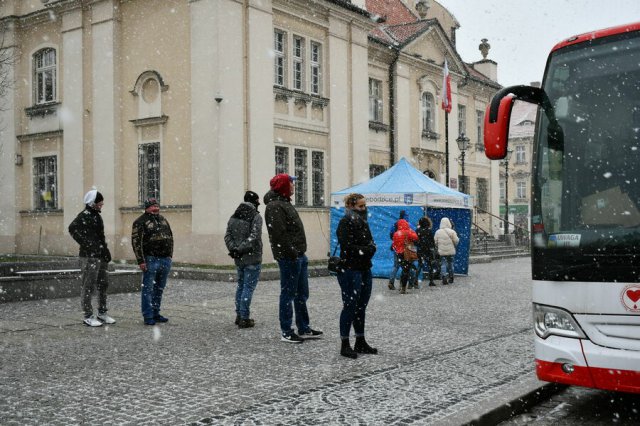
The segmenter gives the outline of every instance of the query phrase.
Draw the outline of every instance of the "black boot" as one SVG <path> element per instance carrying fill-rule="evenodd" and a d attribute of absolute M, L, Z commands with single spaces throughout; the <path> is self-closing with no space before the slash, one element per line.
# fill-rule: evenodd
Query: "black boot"
<path fill-rule="evenodd" d="M 377 354 L 378 352 L 377 348 L 374 348 L 370 346 L 369 345 L 366 341 L 363 335 L 359 337 L 356 337 L 356 341 L 354 345 L 354 350 L 356 353 L 371 354 Z"/>
<path fill-rule="evenodd" d="M 357 357 L 357 353 L 351 348 L 348 337 L 347 339 L 342 339 L 341 347 L 341 351 L 340 352 L 342 356 L 354 359 L 358 358 Z"/>

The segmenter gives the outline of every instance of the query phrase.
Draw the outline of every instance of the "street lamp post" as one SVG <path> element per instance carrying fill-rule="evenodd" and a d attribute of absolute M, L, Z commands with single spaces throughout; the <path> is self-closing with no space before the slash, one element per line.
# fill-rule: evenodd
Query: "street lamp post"
<path fill-rule="evenodd" d="M 509 161 L 513 152 L 514 151 L 508 148 L 505 157 L 502 163 L 505 167 L 505 204 L 504 225 L 504 229 L 505 241 L 509 232 L 509 224 L 508 220 L 509 214 L 508 188 L 508 184 L 509 170 L 508 172 Z"/>
<path fill-rule="evenodd" d="M 460 151 L 461 152 L 460 157 L 462 172 L 461 192 L 467 193 L 466 183 L 465 176 L 465 155 L 470 139 L 465 135 L 463 131 L 456 140 Z"/>

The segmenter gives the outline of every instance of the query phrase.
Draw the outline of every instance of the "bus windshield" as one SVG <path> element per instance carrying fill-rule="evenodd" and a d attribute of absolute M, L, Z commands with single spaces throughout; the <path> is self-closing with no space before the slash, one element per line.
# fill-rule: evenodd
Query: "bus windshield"
<path fill-rule="evenodd" d="M 545 114 L 539 113 L 536 134 L 532 206 L 533 268 L 534 279 L 594 281 L 637 281 L 640 276 L 640 173 L 640 32 L 634 32 L 595 40 L 561 49 L 553 53 L 548 63 L 543 88 L 548 96 L 563 137 L 549 137 L 549 119 Z"/>

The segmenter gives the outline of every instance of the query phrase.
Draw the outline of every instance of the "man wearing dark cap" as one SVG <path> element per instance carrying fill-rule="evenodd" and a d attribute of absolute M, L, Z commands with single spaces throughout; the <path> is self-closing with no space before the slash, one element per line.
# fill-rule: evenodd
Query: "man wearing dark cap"
<path fill-rule="evenodd" d="M 323 333 L 310 327 L 310 321 L 306 304 L 309 295 L 308 282 L 308 260 L 305 254 L 307 247 L 304 226 L 297 212 L 291 203 L 291 196 L 294 192 L 294 183 L 295 177 L 282 173 L 273 177 L 270 182 L 271 190 L 263 197 L 266 205 L 265 216 L 272 252 L 279 266 L 281 289 L 279 305 L 279 317 L 281 329 L 281 341 L 295 343 L 302 343 L 304 339 L 319 338 Z M 295 317 L 298 334 L 293 331 L 292 324 L 293 311 L 295 311 Z"/>
<path fill-rule="evenodd" d="M 97 327 L 106 324 L 114 324 L 115 320 L 107 314 L 107 292 L 108 282 L 107 267 L 112 258 L 106 242 L 103 221 L 100 214 L 105 198 L 94 188 L 85 194 L 84 198 L 85 208 L 70 224 L 68 230 L 70 234 L 80 247 L 79 253 L 82 276 L 81 305 L 84 313 L 83 323 L 88 326 Z M 98 296 L 98 315 L 94 315 L 91 301 L 93 293 L 97 290 Z"/>
<path fill-rule="evenodd" d="M 259 196 L 255 192 L 247 191 L 244 196 L 244 202 L 240 203 L 236 210 L 229 220 L 224 238 L 226 246 L 237 267 L 238 281 L 235 298 L 236 319 L 235 323 L 240 328 L 249 328 L 255 325 L 254 320 L 250 318 L 250 306 L 253 294 L 259 278 L 262 259 L 262 218 L 258 212 Z"/>
<path fill-rule="evenodd" d="M 143 277 L 141 295 L 141 310 L 145 325 L 154 325 L 158 323 L 166 323 L 168 319 L 160 314 L 162 298 L 163 293 L 171 267 L 173 252 L 173 237 L 171 228 L 167 220 L 159 214 L 160 208 L 157 198 L 149 198 L 144 203 L 145 212 L 134 221 L 132 228 L 132 244 L 138 265 L 143 272 Z"/>

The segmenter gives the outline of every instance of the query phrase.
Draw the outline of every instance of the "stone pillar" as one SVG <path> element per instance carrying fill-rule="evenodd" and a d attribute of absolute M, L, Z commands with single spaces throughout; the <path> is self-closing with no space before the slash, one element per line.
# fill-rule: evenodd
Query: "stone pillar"
<path fill-rule="evenodd" d="M 191 77 L 192 191 L 192 233 L 195 239 L 205 244 L 210 237 L 217 236 L 220 240 L 225 232 L 227 220 L 241 199 L 245 185 L 244 132 L 245 111 L 243 45 L 245 41 L 244 34 L 243 8 L 240 2 L 232 0 L 192 0 L 190 4 L 191 14 Z M 254 10 L 257 15 L 264 12 Z M 265 25 L 258 19 L 258 25 Z M 257 128 L 251 135 L 256 136 Z M 216 261 L 223 261 L 222 256 Z"/>
<path fill-rule="evenodd" d="M 399 161 L 403 156 L 409 160 L 411 159 L 411 122 L 410 111 L 413 109 L 409 106 L 411 101 L 410 94 L 411 90 L 410 79 L 410 70 L 408 65 L 398 62 L 396 74 L 396 100 L 395 104 L 396 128 L 396 140 L 398 156 L 395 161 Z"/>
<path fill-rule="evenodd" d="M 351 111 L 353 151 L 352 170 L 353 168 L 353 180 L 352 184 L 363 182 L 369 179 L 369 160 L 368 99 L 368 62 L 367 29 L 356 25 L 352 23 L 351 30 L 352 35 L 351 54 L 351 89 L 352 109 Z"/>
<path fill-rule="evenodd" d="M 120 216 L 119 212 L 121 179 L 120 174 L 115 172 L 119 169 L 119 140 L 121 136 L 119 129 L 119 111 L 120 99 L 118 94 L 117 61 L 119 54 L 116 41 L 117 30 L 116 3 L 112 0 L 92 3 L 92 107 L 91 116 L 93 143 L 92 176 L 94 181 L 88 182 L 89 186 L 95 185 L 105 198 L 105 205 L 102 211 L 106 237 L 113 237 L 119 233 L 120 223 Z"/>
<path fill-rule="evenodd" d="M 16 52 L 15 39 L 15 27 L 13 22 L 8 22 L 0 36 L 3 41 L 6 50 L 3 54 L 11 60 L 6 66 L 6 81 L 0 82 L 0 84 L 6 85 L 6 92 L 0 101 L 0 219 L 0 253 L 15 253 L 15 242 L 17 221 L 16 178 L 16 166 L 15 162 L 17 141 L 16 137 L 15 96 L 14 88 L 15 66 L 13 59 Z"/>
<path fill-rule="evenodd" d="M 349 108 L 351 104 L 349 97 L 349 79 L 344 77 L 350 75 L 348 61 L 349 56 L 348 33 L 349 29 L 347 22 L 334 15 L 330 15 L 329 20 L 328 45 L 328 77 L 325 81 L 328 87 L 325 95 L 330 98 L 329 109 L 329 135 L 330 185 L 328 193 L 351 186 L 353 182 L 353 177 L 351 173 L 352 143 L 348 120 L 350 113 Z"/>
<path fill-rule="evenodd" d="M 264 72 L 273 68 L 273 58 L 270 54 L 273 48 L 273 18 L 271 0 L 250 0 L 248 10 L 247 34 L 249 34 L 247 58 L 248 88 L 246 101 L 248 106 L 247 153 L 245 165 L 248 174 L 246 188 L 255 192 L 262 196 L 269 190 L 269 181 L 274 174 L 275 166 L 275 152 L 273 119 L 274 115 L 273 72 Z"/>
<path fill-rule="evenodd" d="M 61 125 L 63 130 L 62 163 L 62 186 L 61 191 L 62 207 L 64 211 L 64 223 L 65 235 L 68 226 L 83 207 L 83 195 L 89 189 L 84 180 L 84 139 L 83 122 L 84 114 L 83 99 L 84 95 L 83 88 L 84 77 L 83 72 L 83 44 L 82 13 L 81 8 L 77 8 L 62 15 L 62 58 L 61 62 L 62 78 L 62 92 L 59 98 L 63 101 L 62 108 L 65 113 L 61 119 Z"/>

